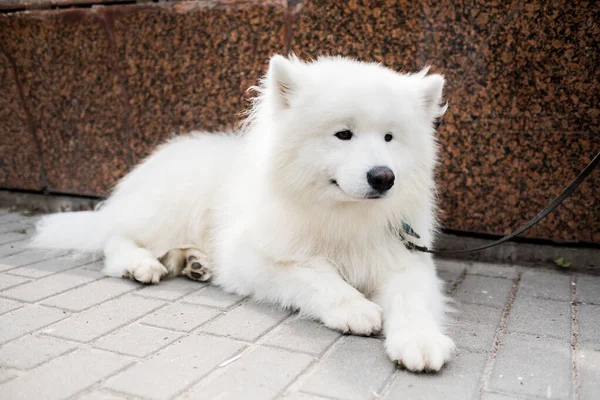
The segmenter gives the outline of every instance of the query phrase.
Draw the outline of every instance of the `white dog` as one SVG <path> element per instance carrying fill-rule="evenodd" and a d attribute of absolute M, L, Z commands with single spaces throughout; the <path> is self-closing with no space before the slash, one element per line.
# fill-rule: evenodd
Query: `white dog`
<path fill-rule="evenodd" d="M 157 283 L 166 275 L 184 274 L 193 279 L 206 280 L 213 274 L 213 282 L 224 290 L 298 310 L 305 316 L 319 320 L 332 329 L 366 336 L 384 329 L 386 350 L 391 359 L 414 371 L 439 370 L 450 357 L 455 345 L 443 332 L 446 303 L 431 255 L 408 251 L 398 236 L 398 229 L 407 222 L 420 236 L 416 244 L 431 246 L 435 229 L 434 169 L 436 162 L 435 120 L 446 111 L 442 105 L 443 76 L 422 73 L 405 75 L 380 66 L 341 58 L 321 58 L 308 64 L 292 57 L 273 56 L 254 103 L 240 135 L 196 133 L 174 139 L 159 149 L 120 182 L 112 195 L 98 211 L 57 214 L 41 219 L 33 246 L 47 248 L 105 252 L 105 274 L 132 278 L 145 283 Z"/>

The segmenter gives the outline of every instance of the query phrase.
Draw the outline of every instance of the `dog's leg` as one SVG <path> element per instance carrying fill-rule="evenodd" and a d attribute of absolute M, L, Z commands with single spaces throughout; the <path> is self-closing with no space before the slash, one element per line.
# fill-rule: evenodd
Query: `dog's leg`
<path fill-rule="evenodd" d="M 443 333 L 444 317 L 446 309 L 446 300 L 442 290 L 442 282 L 437 278 L 432 259 L 428 256 L 423 255 L 411 256 L 402 263 L 407 266 L 404 271 L 394 273 L 384 282 L 375 299 L 382 307 L 384 315 L 384 330 L 386 337 L 385 347 L 390 358 L 412 371 L 438 371 L 451 357 L 455 346 L 452 340 Z"/>
<path fill-rule="evenodd" d="M 366 299 L 361 293 L 344 281 L 335 268 L 327 260 L 315 258 L 299 261 L 291 261 L 276 263 L 258 255 L 256 252 L 239 252 L 237 257 L 243 257 L 245 264 L 237 268 L 219 268 L 215 274 L 216 283 L 225 289 L 243 295 L 253 295 L 257 300 L 275 303 L 287 308 L 296 309 L 304 316 L 320 320 L 328 327 L 335 330 L 362 335 L 369 335 L 377 333 L 382 329 L 381 308 L 376 304 Z"/>
<path fill-rule="evenodd" d="M 195 247 L 184 247 L 170 250 L 158 260 L 167 268 L 170 276 L 175 276 L 182 275 L 188 277 L 189 279 L 204 282 L 210 280 L 212 276 L 212 270 L 209 265 L 208 258 L 205 252 Z"/>
<path fill-rule="evenodd" d="M 158 283 L 163 276 L 167 275 L 167 270 L 150 251 L 137 245 L 134 241 L 123 236 L 113 236 L 108 240 L 104 250 L 105 258 L 105 266 L 103 271 L 105 275 L 119 277 L 131 278 L 143 283 Z"/>

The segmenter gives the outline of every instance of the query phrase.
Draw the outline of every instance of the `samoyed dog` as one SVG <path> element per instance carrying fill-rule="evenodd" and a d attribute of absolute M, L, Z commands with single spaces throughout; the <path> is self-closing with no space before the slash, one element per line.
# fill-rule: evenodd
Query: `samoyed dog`
<path fill-rule="evenodd" d="M 64 213 L 47 216 L 40 221 L 33 245 L 42 248 L 105 252 L 105 275 L 131 278 L 144 283 L 157 283 L 165 276 L 184 275 L 197 280 L 209 280 L 224 290 L 300 311 L 301 315 L 321 321 L 331 329 L 363 336 L 385 331 L 385 347 L 390 359 L 413 371 L 437 371 L 452 357 L 454 342 L 444 334 L 445 297 L 431 255 L 409 251 L 398 236 L 399 227 L 407 223 L 420 237 L 413 242 L 430 247 L 436 230 L 434 168 L 436 164 L 435 121 L 447 110 L 442 101 L 444 78 L 424 70 L 415 74 L 402 74 L 376 64 L 326 56 L 310 63 L 277 55 L 271 58 L 267 74 L 255 89 L 258 93 L 239 134 L 193 132 L 164 144 L 120 182 L 106 202 L 97 211 Z"/>

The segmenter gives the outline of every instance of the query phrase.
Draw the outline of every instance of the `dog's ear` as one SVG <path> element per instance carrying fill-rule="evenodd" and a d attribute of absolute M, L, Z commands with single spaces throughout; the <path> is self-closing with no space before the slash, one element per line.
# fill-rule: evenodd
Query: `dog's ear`
<path fill-rule="evenodd" d="M 268 89 L 276 99 L 278 105 L 282 108 L 289 108 L 291 99 L 296 89 L 295 69 L 292 61 L 291 61 L 280 55 L 275 55 L 270 60 L 267 76 L 267 83 Z"/>
<path fill-rule="evenodd" d="M 443 89 L 445 82 L 444 76 L 437 74 L 432 74 L 434 75 L 424 76 L 421 80 L 423 99 L 423 105 L 426 111 L 431 117 L 433 119 L 443 116 L 447 109 L 447 104 L 443 102 Z"/>

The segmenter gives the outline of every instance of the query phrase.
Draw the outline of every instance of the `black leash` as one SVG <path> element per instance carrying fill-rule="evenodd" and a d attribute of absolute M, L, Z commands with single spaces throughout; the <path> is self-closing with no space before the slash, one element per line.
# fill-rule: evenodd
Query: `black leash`
<path fill-rule="evenodd" d="M 593 159 L 568 187 L 546 207 L 533 218 L 529 221 L 511 233 L 497 240 L 485 245 L 469 249 L 461 250 L 454 250 L 438 251 L 429 249 L 425 246 L 420 246 L 413 243 L 406 239 L 402 232 L 414 237 L 419 237 L 408 224 L 404 223 L 401 231 L 398 232 L 407 249 L 439 255 L 466 253 L 479 251 L 497 246 L 517 236 L 526 231 L 538 223 L 543 219 L 575 191 L 578 186 L 587 178 L 600 162 L 600 151 Z"/>

